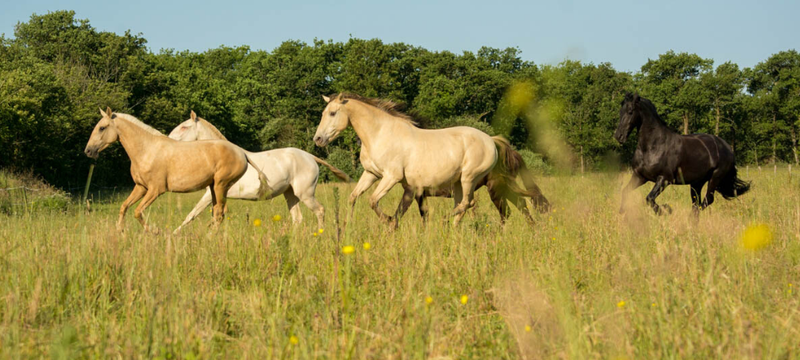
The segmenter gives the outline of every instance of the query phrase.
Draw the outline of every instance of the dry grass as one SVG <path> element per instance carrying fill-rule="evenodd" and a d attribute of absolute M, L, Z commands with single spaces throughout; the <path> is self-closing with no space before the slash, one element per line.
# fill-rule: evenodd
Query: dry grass
<path fill-rule="evenodd" d="M 320 185 L 320 200 L 328 207 L 325 233 L 315 237 L 313 216 L 304 208 L 304 224 L 292 227 L 283 199 L 262 203 L 234 201 L 230 205 L 230 217 L 217 234 L 209 230 L 207 213 L 180 235 L 145 235 L 130 214 L 127 233 L 117 234 L 113 228 L 120 200 L 97 204 L 90 215 L 76 208 L 65 212 L 43 211 L 0 218 L 0 358 L 54 357 L 321 358 L 793 358 L 800 357 L 800 303 L 790 284 L 800 284 L 800 188 L 796 176 L 790 183 L 786 172 L 741 171 L 741 176 L 755 181 L 753 192 L 736 201 L 719 200 L 694 223 L 691 219 L 688 187 L 669 187 L 660 199 L 677 210 L 670 216 L 656 217 L 644 205 L 645 187 L 632 196 L 628 215 L 618 215 L 619 191 L 628 174 L 604 174 L 539 178 L 541 187 L 554 204 L 554 213 L 537 216 L 538 226 L 530 228 L 518 213 L 502 228 L 482 189 L 477 212 L 455 230 L 449 223 L 450 200 L 431 200 L 432 221 L 424 228 L 414 207 L 394 233 L 378 222 L 363 198 L 358 204 L 355 217 L 337 244 L 334 222 L 333 188 L 340 188 L 342 204 L 353 185 Z M 158 200 L 147 215 L 161 229 L 177 227 L 200 194 L 167 195 Z M 775 235 L 772 245 L 758 253 L 742 250 L 737 238 L 748 223 L 767 222 Z M 387 210 L 399 200 L 397 189 L 383 202 Z M 356 253 L 345 256 L 338 251 L 343 245 L 354 245 Z M 259 228 L 251 224 L 257 217 L 264 222 Z M 463 294 L 470 297 L 465 305 L 458 300 Z M 276 213 L 284 218 L 277 222 L 271 220 Z"/>

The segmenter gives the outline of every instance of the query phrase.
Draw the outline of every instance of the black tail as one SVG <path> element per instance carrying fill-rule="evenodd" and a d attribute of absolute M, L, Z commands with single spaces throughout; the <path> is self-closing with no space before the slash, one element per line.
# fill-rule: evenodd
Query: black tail
<path fill-rule="evenodd" d="M 750 190 L 751 182 L 744 181 L 737 177 L 737 168 L 734 166 L 723 179 L 715 191 L 719 192 L 727 201 L 743 194 Z"/>

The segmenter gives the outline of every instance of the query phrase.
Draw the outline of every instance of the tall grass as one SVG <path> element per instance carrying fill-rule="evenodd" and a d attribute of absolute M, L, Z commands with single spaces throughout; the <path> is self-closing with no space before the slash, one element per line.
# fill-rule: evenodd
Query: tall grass
<path fill-rule="evenodd" d="M 789 179 L 787 171 L 748 170 L 739 172 L 743 178 L 755 180 L 752 192 L 735 201 L 718 200 L 694 222 L 690 217 L 689 187 L 670 186 L 658 200 L 675 208 L 673 215 L 657 217 L 643 203 L 649 186 L 636 190 L 625 215 L 619 215 L 619 192 L 629 174 L 541 177 L 538 182 L 554 206 L 552 213 L 536 215 L 537 224 L 531 228 L 517 212 L 502 227 L 484 189 L 479 192 L 479 208 L 457 228 L 450 226 L 451 199 L 432 199 L 430 221 L 424 227 L 413 206 L 396 232 L 381 224 L 362 198 L 337 243 L 333 189 L 339 187 L 341 220 L 346 221 L 346 198 L 353 185 L 321 185 L 317 195 L 326 207 L 326 229 L 319 235 L 312 214 L 303 208 L 304 223 L 294 226 L 282 199 L 258 203 L 232 200 L 228 218 L 217 233 L 207 226 L 211 216 L 206 213 L 179 235 L 147 235 L 129 213 L 125 234 L 114 231 L 120 201 L 96 203 L 88 215 L 80 205 L 66 212 L 41 210 L 0 219 L 0 358 L 54 357 L 267 358 L 631 358 L 800 358 L 800 304 L 795 286 L 800 286 L 800 178 Z M 147 220 L 165 231 L 178 226 L 200 195 L 164 194 L 147 213 Z M 741 248 L 738 236 L 748 224 L 767 223 L 775 235 L 772 244 L 758 253 Z M 400 193 L 396 188 L 383 202 L 385 211 L 397 204 Z M 357 249 L 347 256 L 339 250 L 349 244 Z"/>

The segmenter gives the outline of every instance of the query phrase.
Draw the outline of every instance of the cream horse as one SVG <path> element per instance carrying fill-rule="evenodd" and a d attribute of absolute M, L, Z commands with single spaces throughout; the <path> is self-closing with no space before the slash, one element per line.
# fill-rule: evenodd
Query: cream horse
<path fill-rule="evenodd" d="M 374 183 L 380 181 L 370 199 L 370 205 L 382 221 L 399 223 L 399 219 L 414 199 L 423 197 L 426 190 L 435 190 L 452 186 L 454 202 L 454 225 L 458 224 L 467 209 L 474 205 L 473 196 L 476 185 L 490 173 L 498 159 L 498 148 L 505 145 L 497 142 L 488 135 L 474 128 L 461 126 L 443 129 L 431 130 L 417 128 L 411 117 L 398 111 L 398 106 L 390 101 L 366 98 L 351 94 L 339 94 L 333 98 L 323 96 L 327 104 L 314 138 L 315 143 L 319 146 L 325 146 L 339 135 L 348 125 L 352 125 L 362 142 L 360 160 L 365 170 L 349 199 L 352 213 L 356 199 Z M 387 216 L 380 210 L 378 203 L 396 183 L 401 183 L 404 189 L 403 197 L 393 217 Z"/>
<path fill-rule="evenodd" d="M 240 148 L 226 141 L 219 140 L 190 143 L 176 142 L 130 115 L 112 112 L 109 107 L 105 112 L 101 109 L 100 113 L 102 117 L 93 130 L 84 152 L 88 157 L 96 159 L 101 151 L 119 139 L 131 161 L 131 174 L 135 184 L 133 191 L 121 206 L 117 226 L 118 231 L 122 231 L 124 227 L 123 219 L 128 207 L 142 199 L 134 212 L 134 216 L 147 231 L 158 232 L 149 228 L 142 217 L 143 211 L 154 202 L 157 197 L 167 191 L 180 193 L 191 192 L 207 187 L 212 190 L 212 201 L 214 205 L 214 224 L 218 225 L 223 221 L 226 208 L 226 195 L 230 187 L 244 175 L 250 161 Z M 263 183 L 267 179 L 261 174 Z"/>
<path fill-rule="evenodd" d="M 321 164 L 329 168 L 335 176 L 345 181 L 351 181 L 345 173 L 326 162 L 302 150 L 294 148 L 284 148 L 255 153 L 245 151 L 249 159 L 265 172 L 270 190 L 266 200 L 283 194 L 294 223 L 302 222 L 302 214 L 299 207 L 299 202 L 305 204 L 317 217 L 319 229 L 324 226 L 324 208 L 315 197 L 315 191 L 319 175 L 319 168 L 317 164 Z M 195 112 L 191 111 L 190 118 L 179 125 L 170 133 L 169 138 L 181 141 L 190 141 L 212 139 L 227 140 L 223 134 L 209 122 L 197 116 Z M 256 171 L 252 166 L 248 166 L 246 173 L 230 189 L 227 194 L 227 198 L 251 200 L 261 200 L 259 193 L 260 182 Z M 211 203 L 212 195 L 208 190 L 175 233 L 189 223 L 203 211 Z"/>

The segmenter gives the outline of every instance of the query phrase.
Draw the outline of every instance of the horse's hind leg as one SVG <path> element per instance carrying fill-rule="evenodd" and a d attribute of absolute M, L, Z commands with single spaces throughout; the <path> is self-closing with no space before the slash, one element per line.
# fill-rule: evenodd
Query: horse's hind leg
<path fill-rule="evenodd" d="M 212 200 L 212 191 L 207 190 L 204 195 L 189 214 L 187 216 L 184 221 L 174 232 L 176 235 L 181 229 L 181 228 L 185 226 L 192 221 L 206 208 L 211 204 Z"/>
<path fill-rule="evenodd" d="M 695 217 L 699 216 L 699 211 L 701 206 L 700 197 L 702 188 L 704 183 L 702 182 L 699 182 L 690 184 L 690 191 L 692 203 L 692 212 Z"/>
<path fill-rule="evenodd" d="M 156 234 L 157 234 L 159 230 L 148 227 L 143 217 L 143 213 L 146 208 L 152 204 L 155 200 L 163 191 L 160 191 L 152 189 L 148 189 L 141 202 L 134 211 L 134 217 L 138 220 L 145 230 Z"/>
<path fill-rule="evenodd" d="M 509 207 L 507 201 L 504 197 L 491 193 L 491 198 L 492 202 L 498 211 L 499 212 L 501 224 L 504 225 L 509 213 Z"/>
<path fill-rule="evenodd" d="M 415 195 L 415 199 L 418 203 L 419 213 L 422 219 L 424 225 L 427 221 L 428 209 L 427 205 L 425 201 L 427 196 L 425 192 L 423 191 L 424 192 L 419 192 Z"/>
<path fill-rule="evenodd" d="M 651 191 L 647 196 L 646 200 L 649 206 L 653 209 L 656 214 L 661 215 L 662 213 L 661 209 L 657 203 L 655 202 L 656 198 L 660 195 L 667 186 L 667 183 L 663 176 L 659 176 L 657 180 L 655 185 Z"/>
<path fill-rule="evenodd" d="M 415 193 L 414 189 L 404 184 L 404 192 L 400 203 L 394 217 L 394 228 L 398 228 L 400 219 L 406 212 L 415 198 Z"/>
<path fill-rule="evenodd" d="M 292 218 L 293 223 L 297 224 L 301 223 L 303 218 L 302 213 L 299 206 L 300 200 L 293 192 L 294 191 L 290 188 L 283 194 L 287 204 L 288 209 Z"/>
<path fill-rule="evenodd" d="M 711 205 L 714 201 L 714 193 L 717 187 L 724 178 L 728 171 L 722 171 L 719 167 L 713 171 L 711 178 L 708 182 L 706 191 L 706 195 L 702 205 L 702 209 L 704 209 Z"/>
<path fill-rule="evenodd" d="M 505 192 L 505 196 L 525 217 L 529 224 L 533 224 L 534 220 L 531 215 L 525 198 L 514 191 L 508 188 Z"/>
<path fill-rule="evenodd" d="M 314 195 L 314 188 L 310 188 L 302 193 L 298 194 L 301 201 L 316 215 L 318 222 L 318 228 L 323 230 L 324 226 L 324 208 L 318 201 Z"/>
<path fill-rule="evenodd" d="M 146 193 L 147 189 L 142 186 L 137 184 L 127 199 L 123 203 L 120 208 L 119 216 L 118 221 L 116 226 L 118 231 L 123 231 L 124 227 L 124 216 L 130 206 L 140 200 Z"/>
<path fill-rule="evenodd" d="M 221 182 L 215 182 L 213 189 L 215 202 L 213 210 L 214 223 L 216 227 L 223 222 L 225 213 L 227 209 L 227 194 L 229 187 L 225 184 Z"/>

